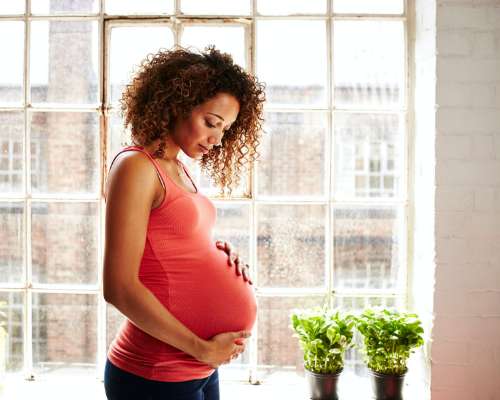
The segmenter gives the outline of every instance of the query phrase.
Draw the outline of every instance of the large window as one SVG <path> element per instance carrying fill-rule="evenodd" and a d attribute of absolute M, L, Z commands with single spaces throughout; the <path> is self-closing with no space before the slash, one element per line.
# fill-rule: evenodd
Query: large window
<path fill-rule="evenodd" d="M 404 306 L 406 299 L 407 133 L 406 18 L 403 0 L 353 0 L 315 1 L 239 0 L 211 2 L 198 0 L 126 1 L 119 0 L 27 1 L 30 12 L 25 13 L 25 0 L 0 3 L 0 30 L 2 62 L 0 66 L 0 261 L 0 311 L 4 311 L 7 332 L 5 369 L 10 372 L 26 371 L 29 376 L 65 372 L 101 375 L 107 348 L 124 317 L 100 295 L 104 203 L 102 189 L 109 162 L 130 135 L 122 127 L 118 104 L 122 89 L 145 54 L 178 44 L 202 48 L 211 43 L 232 54 L 236 62 L 266 82 L 267 101 L 260 161 L 248 172 L 232 199 L 217 198 L 208 180 L 192 165 L 201 187 L 215 198 L 219 217 L 215 239 L 230 240 L 252 267 L 259 308 L 258 320 L 247 353 L 236 362 L 223 368 L 222 378 L 262 381 L 284 371 L 294 374 L 302 369 L 302 356 L 288 323 L 291 309 L 320 304 L 327 292 L 333 291 L 335 304 L 349 311 L 372 305 Z M 363 374 L 358 352 L 348 353 L 348 370 L 353 374 Z"/>

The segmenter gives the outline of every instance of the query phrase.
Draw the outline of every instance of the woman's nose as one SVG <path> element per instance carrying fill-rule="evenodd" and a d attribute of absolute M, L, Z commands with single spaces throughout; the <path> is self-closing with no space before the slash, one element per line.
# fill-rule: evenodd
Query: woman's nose
<path fill-rule="evenodd" d="M 217 135 L 221 137 L 218 137 L 214 135 L 213 135 L 208 138 L 208 143 L 212 145 L 217 146 L 221 144 L 222 135 Z"/>

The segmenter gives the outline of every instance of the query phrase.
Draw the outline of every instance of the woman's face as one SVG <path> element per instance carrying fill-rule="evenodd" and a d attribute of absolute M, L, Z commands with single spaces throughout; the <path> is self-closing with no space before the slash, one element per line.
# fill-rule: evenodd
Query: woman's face
<path fill-rule="evenodd" d="M 189 157 L 198 159 L 211 150 L 215 146 L 220 145 L 224 134 L 236 120 L 240 108 L 238 100 L 232 95 L 225 93 L 218 93 L 217 95 L 197 106 L 193 109 L 189 117 L 178 122 L 175 126 L 172 138 L 177 146 Z"/>

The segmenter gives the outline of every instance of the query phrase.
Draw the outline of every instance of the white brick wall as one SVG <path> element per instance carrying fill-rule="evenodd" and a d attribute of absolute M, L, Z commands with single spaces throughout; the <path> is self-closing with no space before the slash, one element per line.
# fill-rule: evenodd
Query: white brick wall
<path fill-rule="evenodd" d="M 413 276 L 417 280 L 420 266 L 428 277 L 435 264 L 432 283 L 423 283 L 423 289 L 434 289 L 433 308 L 434 319 L 430 352 L 431 358 L 431 400 L 500 400 L 500 0 L 416 1 L 416 15 L 425 15 L 419 8 L 428 7 L 435 10 L 435 38 L 416 19 L 416 63 L 415 114 L 416 118 L 415 141 L 415 232 Z M 435 87 L 422 71 L 422 56 L 418 51 L 432 46 L 435 39 Z M 419 127 L 418 117 L 433 119 L 432 113 L 424 100 L 426 96 L 433 102 L 432 90 L 435 89 L 435 123 L 434 140 L 418 136 L 429 133 Z M 422 147 L 423 143 L 433 145 L 435 172 L 422 173 L 430 159 Z M 419 201 L 422 197 L 419 190 L 433 197 L 434 203 L 427 210 Z M 428 46 L 418 43 L 420 36 L 429 42 Z M 431 245 L 424 234 L 429 234 L 434 238 Z M 417 307 L 422 296 L 416 295 L 414 301 Z M 425 257 L 426 252 L 433 255 L 433 261 Z M 434 222 L 434 232 L 429 231 Z"/>

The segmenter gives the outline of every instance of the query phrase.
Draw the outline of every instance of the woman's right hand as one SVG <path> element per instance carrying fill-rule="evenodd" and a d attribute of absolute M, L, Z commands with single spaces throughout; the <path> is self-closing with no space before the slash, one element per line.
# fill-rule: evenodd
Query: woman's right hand
<path fill-rule="evenodd" d="M 237 358 L 245 349 L 245 340 L 252 334 L 247 331 L 241 331 L 239 332 L 229 332 L 218 334 L 205 342 L 204 348 L 198 358 L 198 360 L 203 362 L 217 369 L 220 365 L 229 363 L 233 359 Z"/>

